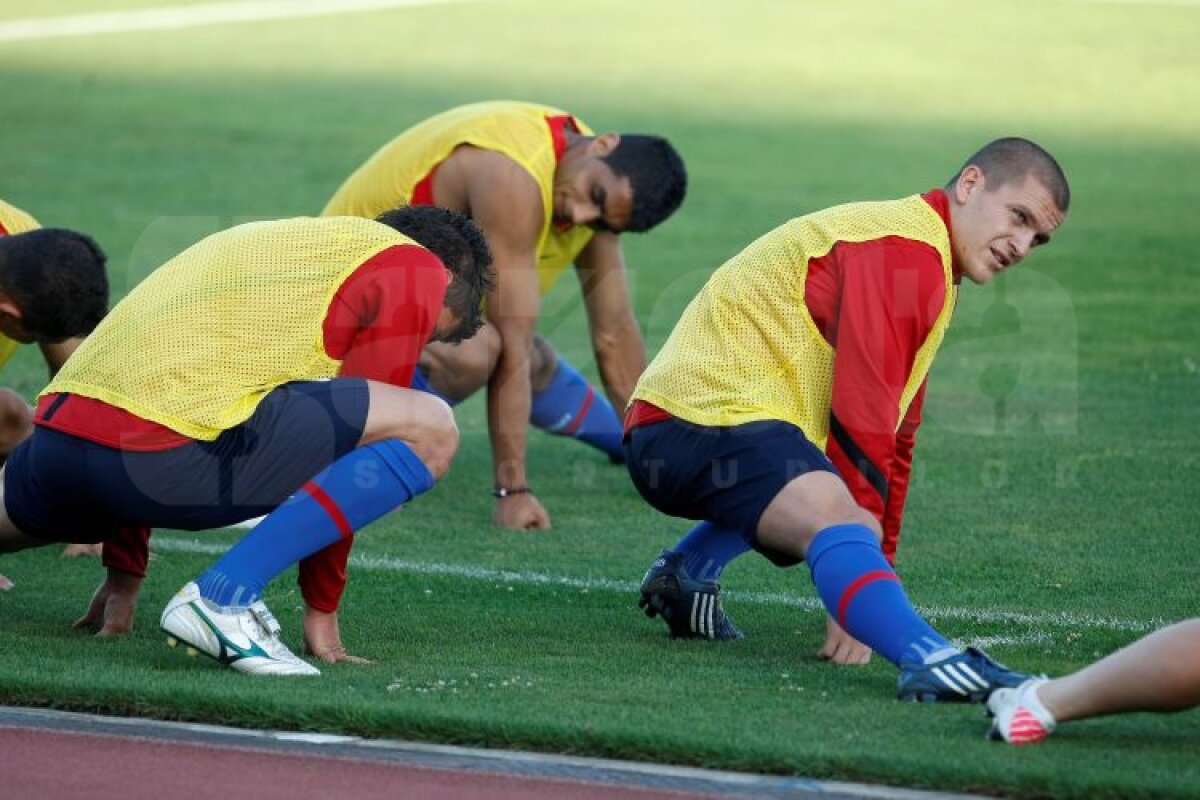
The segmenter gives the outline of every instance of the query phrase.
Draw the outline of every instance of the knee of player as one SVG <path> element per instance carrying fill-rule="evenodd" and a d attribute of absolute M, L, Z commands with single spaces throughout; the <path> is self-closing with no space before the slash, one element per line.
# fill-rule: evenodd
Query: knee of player
<path fill-rule="evenodd" d="M 876 539 L 882 541 L 883 536 L 882 527 L 877 518 L 867 510 L 860 507 L 856 506 L 851 515 L 851 522 L 867 528 L 872 532 Z"/>
<path fill-rule="evenodd" d="M 0 429 L 7 438 L 16 433 L 21 433 L 28 429 L 32 422 L 32 411 L 23 397 L 8 389 L 0 389 Z"/>
<path fill-rule="evenodd" d="M 426 421 L 418 445 L 418 454 L 436 478 L 440 479 L 447 471 L 459 445 L 460 435 L 450 406 L 435 396 L 425 395 L 427 408 L 422 411 Z"/>
<path fill-rule="evenodd" d="M 535 390 L 543 388 L 551 381 L 558 366 L 558 357 L 552 345 L 542 335 L 535 335 L 532 342 L 531 357 L 531 382 Z"/>

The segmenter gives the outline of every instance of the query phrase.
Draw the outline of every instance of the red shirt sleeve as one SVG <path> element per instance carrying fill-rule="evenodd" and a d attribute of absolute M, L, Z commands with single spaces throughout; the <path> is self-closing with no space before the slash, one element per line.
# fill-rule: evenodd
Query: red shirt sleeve
<path fill-rule="evenodd" d="M 921 417 L 917 398 L 898 433 L 901 398 L 910 377 L 917 352 L 929 334 L 945 300 L 945 277 L 939 253 L 929 245 L 896 236 L 867 242 L 838 244 L 829 255 L 810 264 L 809 285 L 818 292 L 836 299 L 824 309 L 816 308 L 813 318 L 835 350 L 829 437 L 826 450 L 858 503 L 877 517 L 885 529 L 884 550 L 890 561 L 894 558 L 910 470 L 913 438 Z M 899 494 L 899 503 L 892 501 L 893 491 Z"/>
<path fill-rule="evenodd" d="M 367 261 L 342 284 L 330 305 L 324 325 L 325 348 L 329 357 L 342 360 L 341 377 L 360 377 L 405 387 L 409 386 L 421 351 L 430 339 L 442 307 L 450 275 L 440 260 L 428 251 L 410 244 L 388 248 Z M 299 562 L 298 583 L 308 606 L 327 613 L 336 611 L 345 588 L 351 540 L 342 540 Z"/>
<path fill-rule="evenodd" d="M 132 525 L 120 528 L 114 536 L 104 541 L 101 556 L 102 563 L 106 568 L 119 570 L 143 578 L 145 577 L 149 556 L 149 539 L 152 531 L 149 527 Z"/>
<path fill-rule="evenodd" d="M 882 548 L 889 561 L 894 567 L 905 502 L 910 483 L 915 436 L 921 422 L 921 415 L 927 384 L 926 380 L 915 395 L 897 433 L 892 472 L 887 500 L 882 521 L 883 536 Z"/>
<path fill-rule="evenodd" d="M 364 263 L 339 287 L 329 307 L 323 326 L 325 349 L 330 357 L 342 361 L 340 376 L 360 377 L 405 387 L 409 385 L 420 353 L 431 337 L 442 307 L 450 275 L 440 260 L 427 250 L 414 245 L 397 245 L 382 251 Z"/>

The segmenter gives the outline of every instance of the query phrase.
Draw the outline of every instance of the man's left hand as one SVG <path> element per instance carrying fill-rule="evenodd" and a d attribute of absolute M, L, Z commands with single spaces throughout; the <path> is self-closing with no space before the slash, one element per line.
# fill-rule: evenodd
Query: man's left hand
<path fill-rule="evenodd" d="M 870 648 L 853 638 L 831 618 L 826 617 L 826 639 L 824 644 L 818 652 L 818 657 L 824 660 L 829 660 L 836 664 L 855 665 L 864 665 L 869 663 L 872 652 Z"/>

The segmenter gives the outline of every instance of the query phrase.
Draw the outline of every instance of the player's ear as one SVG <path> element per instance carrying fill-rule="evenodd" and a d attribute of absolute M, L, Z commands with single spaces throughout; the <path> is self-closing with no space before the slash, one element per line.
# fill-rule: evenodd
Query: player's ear
<path fill-rule="evenodd" d="M 982 170 L 975 165 L 971 164 L 964 168 L 955 182 L 953 194 L 954 198 L 959 205 L 964 204 L 972 193 L 983 190 L 985 185 L 985 176 Z"/>
<path fill-rule="evenodd" d="M 0 291 L 0 314 L 18 321 L 23 320 L 23 313 L 15 301 L 6 293 Z"/>
<path fill-rule="evenodd" d="M 598 157 L 603 157 L 608 155 L 616 149 L 620 142 L 620 134 L 611 132 L 595 136 L 589 146 L 589 154 Z"/>

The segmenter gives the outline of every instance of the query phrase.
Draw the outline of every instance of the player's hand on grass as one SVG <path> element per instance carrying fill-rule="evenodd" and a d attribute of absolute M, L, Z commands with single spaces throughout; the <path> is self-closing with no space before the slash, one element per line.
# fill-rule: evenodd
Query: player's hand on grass
<path fill-rule="evenodd" d="M 10 590 L 15 587 L 12 581 L 2 574 L 0 574 L 0 591 L 5 591 Z"/>
<path fill-rule="evenodd" d="M 532 493 L 521 493 L 495 499 L 493 514 L 493 523 L 505 529 L 523 531 L 548 530 L 552 527 L 549 514 Z"/>
<path fill-rule="evenodd" d="M 870 648 L 853 638 L 831 618 L 826 617 L 826 639 L 818 654 L 818 658 L 831 661 L 836 664 L 861 665 L 869 663 L 872 652 Z"/>
<path fill-rule="evenodd" d="M 135 611 L 142 578 L 132 574 L 109 568 L 107 577 L 94 593 L 86 613 L 73 624 L 76 629 L 88 628 L 96 630 L 96 635 L 101 637 L 118 636 L 129 632 L 133 629 Z"/>
<path fill-rule="evenodd" d="M 337 616 L 336 612 L 322 612 L 310 607 L 305 610 L 304 625 L 305 653 L 325 662 L 332 663 L 372 664 L 370 660 L 349 654 L 341 642 Z"/>
<path fill-rule="evenodd" d="M 73 543 L 67 544 L 61 554 L 64 558 L 87 557 L 100 557 L 102 553 L 103 542 L 82 544 L 80 543 Z"/>

